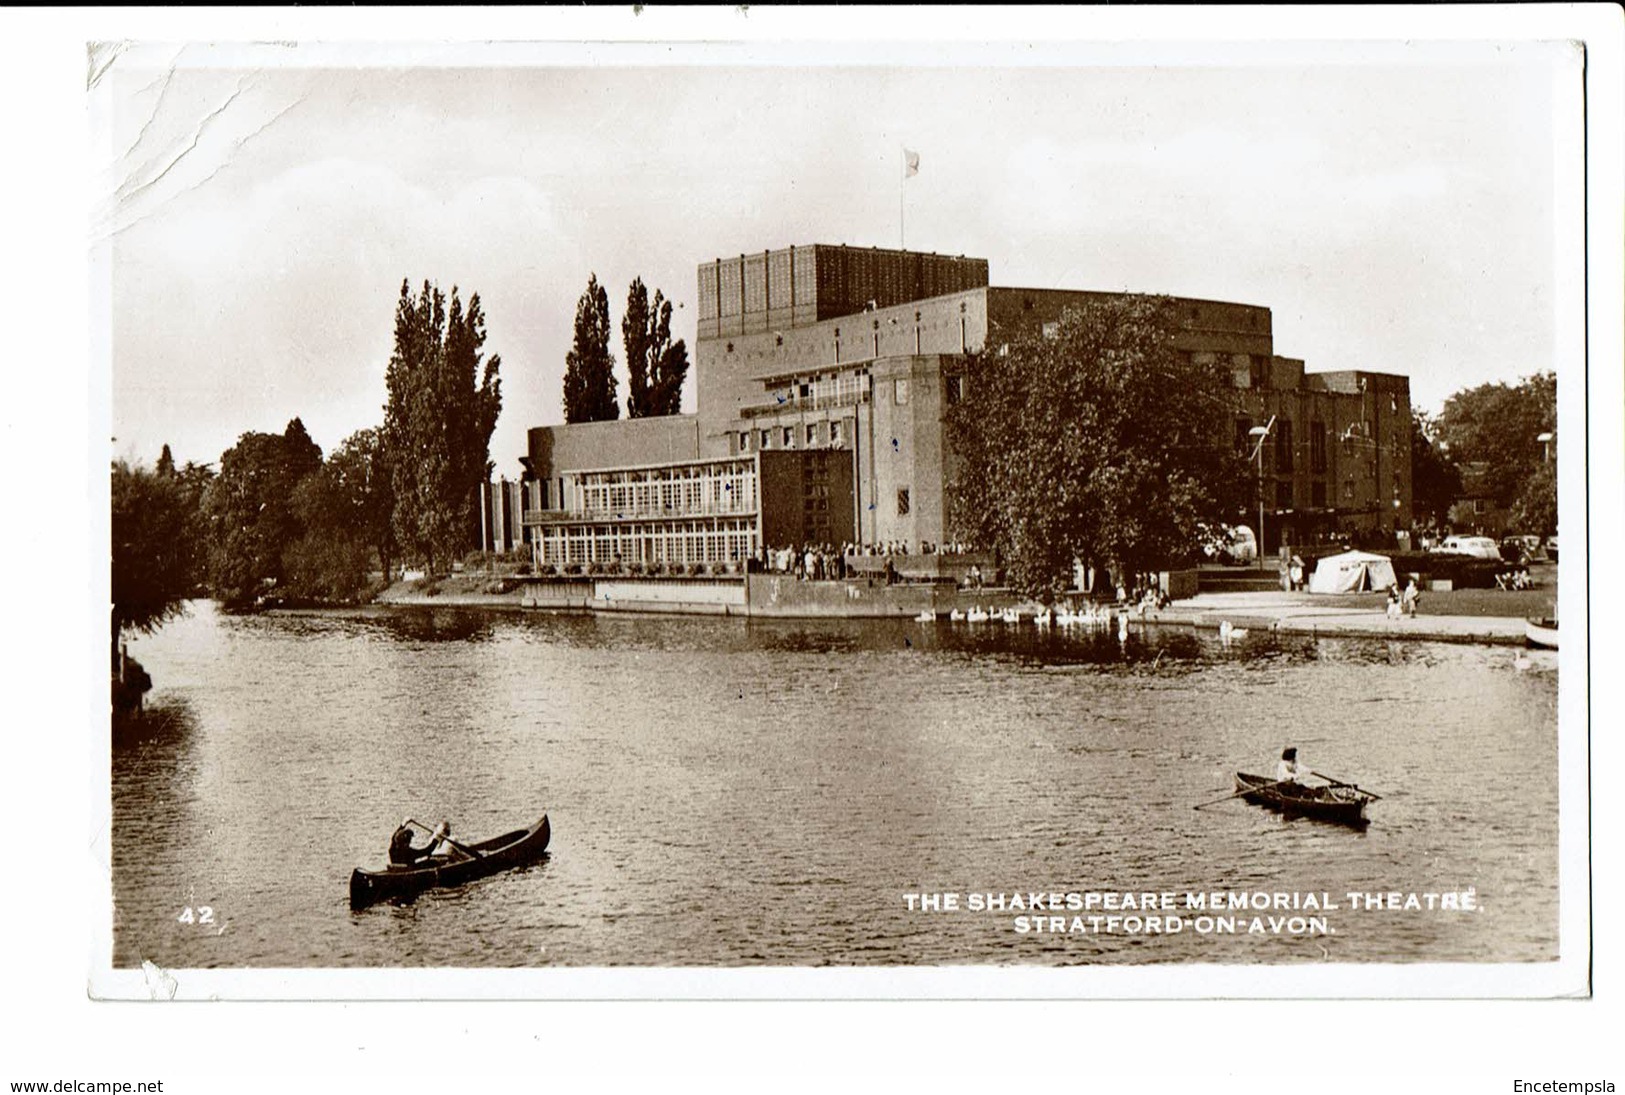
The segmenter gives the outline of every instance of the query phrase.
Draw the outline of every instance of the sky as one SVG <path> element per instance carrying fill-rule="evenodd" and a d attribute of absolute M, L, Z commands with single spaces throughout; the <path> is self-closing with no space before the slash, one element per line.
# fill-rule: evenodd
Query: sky
<path fill-rule="evenodd" d="M 861 43 L 826 49 L 558 45 L 407 50 L 401 47 L 136 45 L 108 58 L 91 94 L 97 141 L 91 242 L 102 262 L 114 455 L 150 462 L 167 442 L 179 461 L 212 462 L 246 430 L 278 431 L 297 415 L 324 450 L 382 419 L 394 305 L 403 279 L 481 295 L 489 353 L 500 353 L 503 409 L 490 449 L 497 475 L 517 476 L 528 427 L 562 422 L 560 392 L 576 302 L 593 273 L 606 288 L 616 332 L 633 277 L 678 302 L 673 334 L 693 345 L 696 266 L 716 257 L 810 243 L 911 248 L 987 258 L 993 285 L 1163 292 L 1271 307 L 1276 351 L 1316 370 L 1363 369 L 1408 374 L 1415 406 L 1435 411 L 1454 390 L 1558 367 L 1555 332 L 1556 207 L 1579 154 L 1555 141 L 1555 120 L 1577 107 L 1578 55 L 1559 43 L 1490 43 L 1255 48 L 1234 45 L 912 50 L 895 61 Z M 919 174 L 903 179 L 904 149 L 919 152 Z"/>

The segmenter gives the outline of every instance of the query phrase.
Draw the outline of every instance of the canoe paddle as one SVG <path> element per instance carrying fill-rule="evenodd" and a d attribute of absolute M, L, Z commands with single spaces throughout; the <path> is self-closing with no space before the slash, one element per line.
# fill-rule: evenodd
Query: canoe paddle
<path fill-rule="evenodd" d="M 1228 801 L 1232 799 L 1280 785 L 1280 784 L 1294 781 L 1288 780 L 1278 780 L 1256 786 L 1250 786 L 1219 799 L 1194 806 L 1193 809 L 1198 809 Z"/>
<path fill-rule="evenodd" d="M 1348 787 L 1356 790 L 1374 800 L 1380 799 L 1383 797 L 1371 791 L 1359 787 L 1358 785 L 1341 781 L 1325 775 L 1311 770 L 1311 774 L 1327 781 L 1334 786 Z"/>
<path fill-rule="evenodd" d="M 468 847 L 452 839 L 449 835 L 440 835 L 437 830 L 433 829 L 411 818 L 406 818 L 407 822 L 420 828 L 455 848 L 476 859 L 483 858 L 483 853 L 475 849 Z"/>

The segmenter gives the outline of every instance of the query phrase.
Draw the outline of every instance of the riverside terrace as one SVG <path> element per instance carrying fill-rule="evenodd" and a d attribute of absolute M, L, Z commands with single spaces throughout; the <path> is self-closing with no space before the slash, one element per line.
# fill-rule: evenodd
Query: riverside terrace
<path fill-rule="evenodd" d="M 584 574 L 543 578 L 510 578 L 494 584 L 488 577 L 471 575 L 443 580 L 429 593 L 409 582 L 398 583 L 379 598 L 383 603 L 593 612 L 681 613 L 776 618 L 916 618 L 929 611 L 935 623 L 920 626 L 974 626 L 949 620 L 952 612 L 981 608 L 994 616 L 984 627 L 1032 627 L 1039 606 L 1002 588 L 966 589 L 953 580 L 904 580 L 888 586 L 879 575 L 865 574 L 839 580 L 802 581 L 788 575 L 755 573 L 741 576 L 669 575 L 634 580 L 624 576 Z M 1312 637 L 1363 637 L 1522 646 L 1526 617 L 1549 615 L 1557 593 L 1557 567 L 1546 563 L 1536 568 L 1539 588 L 1521 593 L 1479 589 L 1425 594 L 1417 617 L 1390 619 L 1383 610 L 1382 594 L 1323 595 L 1276 590 L 1228 593 L 1191 593 L 1162 607 L 1116 609 L 1112 626 L 1187 628 L 1220 633 L 1261 632 Z M 1018 625 L 1001 624 L 997 615 L 1009 608 L 1021 618 Z M 912 560 L 894 560 L 901 574 L 915 569 Z"/>

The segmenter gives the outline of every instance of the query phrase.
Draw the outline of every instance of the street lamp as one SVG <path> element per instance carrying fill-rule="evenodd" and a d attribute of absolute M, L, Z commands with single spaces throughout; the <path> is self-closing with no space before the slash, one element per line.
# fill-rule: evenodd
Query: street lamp
<path fill-rule="evenodd" d="M 1536 440 L 1543 445 L 1544 462 L 1549 463 L 1551 458 L 1550 453 L 1550 444 L 1554 439 L 1554 434 L 1551 432 L 1543 432 L 1537 436 Z"/>
<path fill-rule="evenodd" d="M 1264 499 L 1263 454 L 1264 442 L 1271 432 L 1277 417 L 1272 415 L 1267 425 L 1251 427 L 1248 434 L 1255 439 L 1255 456 L 1257 461 L 1259 492 L 1259 514 L 1257 534 L 1257 552 L 1259 569 L 1264 569 Z"/>

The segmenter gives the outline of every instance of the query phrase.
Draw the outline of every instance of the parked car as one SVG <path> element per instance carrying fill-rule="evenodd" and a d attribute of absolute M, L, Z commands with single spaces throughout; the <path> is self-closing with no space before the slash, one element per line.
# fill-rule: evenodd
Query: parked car
<path fill-rule="evenodd" d="M 1555 563 L 1558 559 L 1558 535 L 1555 533 L 1548 537 L 1545 545 L 1547 554 L 1551 561 Z"/>
<path fill-rule="evenodd" d="M 1233 565 L 1242 565 L 1256 561 L 1258 557 L 1257 541 L 1253 530 L 1244 526 L 1225 526 L 1209 529 L 1203 547 L 1204 556 L 1211 561 Z"/>
<path fill-rule="evenodd" d="M 1258 547 L 1255 533 L 1248 526 L 1238 526 L 1230 530 L 1230 539 L 1223 553 L 1226 560 L 1236 565 L 1242 565 L 1254 562 L 1258 559 Z"/>
<path fill-rule="evenodd" d="M 1462 536 L 1454 535 L 1445 538 L 1437 548 L 1433 549 L 1433 554 L 1459 554 L 1487 560 L 1500 561 L 1502 557 L 1495 541 L 1487 536 Z"/>

